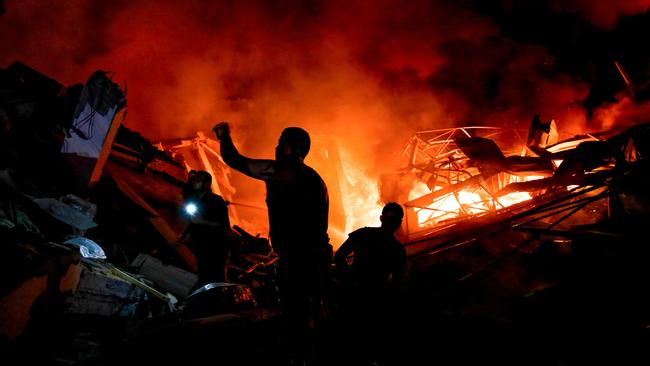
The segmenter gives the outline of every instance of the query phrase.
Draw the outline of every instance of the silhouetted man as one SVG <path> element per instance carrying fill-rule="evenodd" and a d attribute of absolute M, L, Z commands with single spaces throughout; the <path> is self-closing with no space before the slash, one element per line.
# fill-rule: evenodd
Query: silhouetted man
<path fill-rule="evenodd" d="M 253 178 L 263 180 L 266 185 L 267 194 L 266 199 L 268 210 L 271 243 L 275 251 L 280 257 L 278 264 L 278 279 L 281 307 L 290 327 L 291 341 L 306 347 L 310 343 L 307 339 L 308 329 L 314 326 L 317 310 L 321 305 L 323 289 L 327 280 L 327 272 L 331 258 L 331 247 L 327 233 L 329 200 L 326 186 L 317 172 L 305 164 L 304 160 L 310 149 L 310 136 L 305 130 L 295 127 L 286 128 L 282 132 L 275 150 L 275 160 L 253 159 L 241 155 L 234 146 L 231 138 L 228 124 L 224 122 L 215 126 L 213 130 L 221 143 L 220 150 L 224 161 L 231 167 Z"/>
<path fill-rule="evenodd" d="M 207 171 L 192 171 L 190 173 L 183 191 L 184 207 L 185 215 L 190 222 L 181 239 L 185 242 L 196 257 L 199 279 L 201 285 L 212 282 L 223 282 L 227 280 L 226 270 L 229 256 L 228 234 L 230 227 L 227 204 L 220 195 L 214 194 L 211 190 L 212 177 Z"/>
<path fill-rule="evenodd" d="M 400 227 L 404 214 L 403 210 L 399 204 L 392 202 L 383 207 L 381 218 L 381 227 L 367 227 L 359 229 L 349 234 L 349 238 L 345 241 L 337 251 L 335 256 L 337 268 L 344 272 L 349 272 L 347 277 L 353 286 L 363 291 L 384 291 L 394 289 L 401 284 L 406 264 L 405 250 L 402 244 L 395 238 L 394 234 Z M 353 254 L 352 264 L 348 264 L 348 257 Z"/>
<path fill-rule="evenodd" d="M 380 218 L 382 227 L 365 227 L 350 233 L 348 238 L 337 251 L 335 257 L 337 270 L 342 276 L 345 293 L 342 297 L 346 328 L 341 330 L 343 337 L 350 337 L 346 343 L 354 345 L 351 356 L 362 357 L 355 362 L 368 362 L 387 357 L 393 347 L 389 344 L 397 331 L 398 308 L 397 303 L 406 265 L 406 255 L 404 247 L 394 235 L 401 225 L 404 214 L 402 207 L 396 203 L 392 202 L 385 205 Z M 351 255 L 352 263 L 348 263 Z"/>

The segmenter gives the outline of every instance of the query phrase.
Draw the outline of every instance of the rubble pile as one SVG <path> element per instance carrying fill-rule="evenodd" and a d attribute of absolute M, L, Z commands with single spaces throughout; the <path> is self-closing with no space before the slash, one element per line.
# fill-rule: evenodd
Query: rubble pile
<path fill-rule="evenodd" d="M 139 133 L 121 125 L 126 113 L 126 92 L 103 71 L 94 72 L 85 83 L 65 86 L 18 61 L 0 72 L 0 350 L 6 355 L 48 364 L 191 363 L 213 358 L 213 344 L 220 344 L 220 361 L 259 363 L 277 346 L 278 315 L 274 268 L 278 259 L 266 238 L 252 235 L 236 224 L 231 234 L 234 245 L 229 270 L 231 282 L 200 283 L 195 255 L 179 238 L 187 224 L 182 215 L 182 189 L 191 169 L 208 171 L 212 177 L 212 191 L 233 202 L 235 189 L 229 180 L 231 172 L 220 157 L 217 143 L 202 134 L 153 144 Z M 650 219 L 649 162 L 650 124 L 562 138 L 557 123 L 534 117 L 527 131 L 480 126 L 472 126 L 416 132 L 401 153 L 405 168 L 381 176 L 381 200 L 401 202 L 406 212 L 402 233 L 410 264 L 402 318 L 406 332 L 426 336 L 398 337 L 395 349 L 410 351 L 403 360 L 426 358 L 433 343 L 449 354 L 464 342 L 507 344 L 518 349 L 515 355 L 536 353 L 536 347 L 550 348 L 539 364 L 569 361 L 583 350 L 574 343 L 578 337 L 598 346 L 648 338 L 650 325 L 650 273 L 646 226 Z M 240 223 L 237 203 L 228 204 L 230 222 Z M 331 190 L 342 196 L 340 186 Z M 540 335 L 554 333 L 551 340 Z M 336 339 L 336 333 L 321 336 Z"/>
<path fill-rule="evenodd" d="M 168 153 L 159 149 L 138 133 L 121 125 L 126 113 L 126 96 L 123 89 L 111 80 L 110 73 L 99 71 L 92 74 L 85 83 L 66 86 L 17 61 L 0 72 L 0 251 L 2 278 L 0 289 L 0 350 L 4 359 L 21 358 L 47 364 L 102 364 L 109 361 L 116 350 L 126 349 L 142 342 L 142 335 L 195 327 L 198 319 L 216 316 L 205 328 L 213 331 L 229 324 L 261 322 L 275 317 L 278 312 L 262 309 L 247 284 L 214 283 L 207 287 L 199 283 L 195 270 L 196 262 L 191 250 L 176 241 L 186 225 L 179 211 L 182 185 L 187 178 L 186 166 Z M 259 240 L 242 230 L 249 238 Z"/>
<path fill-rule="evenodd" d="M 597 362 L 646 359 L 642 348 L 633 346 L 648 340 L 650 294 L 647 290 L 650 280 L 648 268 L 647 224 L 650 219 L 650 199 L 647 151 L 650 146 L 650 124 L 640 124 L 629 128 L 575 136 L 558 141 L 554 122 L 543 124 L 534 118 L 524 148 L 504 154 L 495 140 L 513 144 L 515 131 L 483 127 L 428 131 L 416 134 L 402 154 L 410 160 L 405 170 L 383 177 L 387 193 L 411 194 L 404 204 L 407 209 L 407 251 L 412 264 L 413 312 L 439 314 L 437 320 L 422 324 L 423 330 L 436 327 L 440 330 L 427 339 L 409 344 L 414 350 L 439 341 L 440 349 L 459 350 L 458 344 L 482 344 L 486 349 L 508 343 L 512 351 L 496 359 L 512 361 L 535 354 L 538 364 Z M 469 355 L 458 359 L 460 363 L 476 359 Z M 445 200 L 454 204 L 443 206 Z M 544 354 L 535 353 L 544 348 Z"/>

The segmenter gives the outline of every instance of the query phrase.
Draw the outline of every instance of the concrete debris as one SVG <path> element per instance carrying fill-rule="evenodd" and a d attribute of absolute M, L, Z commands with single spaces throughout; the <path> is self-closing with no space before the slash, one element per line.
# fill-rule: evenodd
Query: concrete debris
<path fill-rule="evenodd" d="M 159 260 L 147 254 L 141 253 L 135 259 L 132 263 L 132 267 L 136 269 L 139 274 L 151 281 L 158 287 L 175 295 L 182 298 L 189 296 L 198 283 L 198 276 L 195 274 L 172 265 L 166 264 Z"/>
<path fill-rule="evenodd" d="M 36 362 L 74 364 L 108 359 L 111 347 L 125 347 L 125 342 L 141 336 L 136 329 L 153 329 L 180 321 L 226 313 L 242 322 L 266 320 L 278 314 L 260 309 L 251 290 L 245 284 L 225 284 L 212 289 L 198 289 L 194 254 L 177 241 L 186 224 L 182 216 L 172 207 L 180 207 L 181 188 L 188 175 L 184 165 L 137 133 L 121 126 L 126 110 L 126 92 L 103 71 L 94 72 L 84 84 L 66 86 L 17 61 L 0 72 L 0 254 L 0 356 L 21 354 Z M 206 299 L 212 306 L 204 307 L 197 299 Z M 38 347 L 38 354 L 25 351 Z"/>
<path fill-rule="evenodd" d="M 138 287 L 117 277 L 112 276 L 109 271 L 97 267 L 83 266 L 81 273 L 79 284 L 74 293 L 65 298 L 66 309 L 64 313 L 69 314 L 98 315 L 112 317 L 117 316 L 130 318 L 135 316 L 139 306 L 145 299 L 145 291 Z"/>

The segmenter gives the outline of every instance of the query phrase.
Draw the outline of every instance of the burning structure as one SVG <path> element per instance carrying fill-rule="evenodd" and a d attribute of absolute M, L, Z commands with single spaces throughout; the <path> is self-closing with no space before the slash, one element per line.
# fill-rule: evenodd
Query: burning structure
<path fill-rule="evenodd" d="M 540 195 L 545 185 L 539 185 L 537 191 L 534 185 L 522 183 L 551 177 L 563 161 L 563 156 L 584 141 L 600 141 L 592 135 L 576 136 L 567 141 L 557 142 L 557 130 L 554 120 L 542 125 L 536 115 L 530 127 L 526 143 L 520 143 L 519 151 L 502 152 L 494 140 L 505 140 L 513 145 L 522 140 L 519 131 L 490 127 L 464 127 L 440 130 L 422 131 L 415 134 L 401 154 L 406 161 L 405 173 L 385 177 L 384 183 L 387 191 L 404 182 L 389 182 L 395 179 L 403 180 L 410 176 L 413 186 L 406 197 L 404 189 L 396 194 L 410 211 L 406 223 L 406 231 L 410 241 L 430 234 L 431 229 L 460 220 L 473 219 L 529 200 Z"/>
<path fill-rule="evenodd" d="M 255 1 L 251 2 L 120 2 L 108 5 L 93 0 L 75 0 L 69 3 L 0 1 L 0 62 L 7 65 L 17 58 L 63 81 L 59 82 L 19 62 L 0 70 L 0 247 L 3 278 L 0 295 L 0 358 L 19 357 L 49 364 L 200 363 L 207 358 L 224 363 L 281 363 L 277 345 L 278 313 L 273 271 L 276 258 L 268 241 L 261 186 L 247 185 L 222 163 L 216 142 L 204 133 L 216 118 L 229 120 L 241 131 L 243 148 L 261 156 L 270 151 L 280 124 L 298 122 L 317 138 L 307 163 L 322 174 L 331 192 L 330 238 L 336 248 L 354 228 L 378 225 L 381 202 L 398 201 L 408 212 L 400 235 L 409 256 L 408 287 L 403 291 L 402 331 L 395 341 L 396 365 L 430 362 L 522 364 L 648 363 L 643 346 L 649 339 L 648 251 L 644 239 L 650 204 L 647 191 L 648 89 L 648 52 L 635 40 L 648 29 L 648 1 L 444 2 Z M 214 190 L 228 201 L 238 247 L 231 265 L 233 283 L 197 288 L 195 253 L 176 239 L 187 225 L 180 214 L 182 185 L 193 168 L 211 172 Z M 345 326 L 322 336 L 333 365 L 347 356 L 338 345 Z M 112 73 L 95 72 L 97 66 L 113 70 L 131 86 L 114 82 Z M 558 122 L 536 119 L 522 126 L 536 111 Z M 90 75 L 84 84 L 74 84 L 80 77 Z M 129 102 L 128 129 L 123 123 Z M 134 351 L 128 360 L 119 352 Z"/>
<path fill-rule="evenodd" d="M 7 270 L 21 271 L 23 277 L 4 287 L 2 328 L 5 340 L 27 347 L 49 341 L 45 328 L 64 322 L 84 322 L 69 337 L 50 344 L 45 356 L 78 362 L 83 352 L 96 352 L 95 360 L 107 360 L 103 347 L 131 348 L 158 343 L 180 342 L 188 328 L 213 337 L 226 337 L 222 327 L 234 327 L 243 333 L 253 328 L 261 338 L 271 337 L 275 317 L 272 267 L 277 259 L 265 238 L 246 233 L 260 220 L 260 207 L 238 201 L 235 178 L 218 153 L 218 143 L 202 134 L 152 144 L 140 134 L 120 126 L 126 102 L 120 88 L 101 72 L 93 73 L 84 86 L 65 87 L 20 63 L 1 71 L 6 91 L 3 106 L 8 124 L 4 157 L 15 156 L 16 160 L 6 160 L 3 176 L 5 239 L 11 248 Z M 351 165 L 335 143 L 316 141 L 314 164 L 333 167 L 325 174 L 333 197 L 332 237 L 366 225 L 378 216 L 380 200 L 401 202 L 408 212 L 401 233 L 411 263 L 408 300 L 418 318 L 404 318 L 410 328 L 424 320 L 443 326 L 436 314 L 448 312 L 466 319 L 508 319 L 517 326 L 504 334 L 517 335 L 523 323 L 535 331 L 546 328 L 533 320 L 557 315 L 573 331 L 582 331 L 582 317 L 568 321 L 566 313 L 527 309 L 538 301 L 551 304 L 568 299 L 566 292 L 586 285 L 576 271 L 593 271 L 593 265 L 602 261 L 629 264 L 624 247 L 644 258 L 645 248 L 631 243 L 648 217 L 650 203 L 645 191 L 650 127 L 645 123 L 629 128 L 575 136 L 561 140 L 556 123 L 535 117 L 527 131 L 479 126 L 420 131 L 413 135 L 399 154 L 403 168 L 383 175 L 378 186 Z M 197 287 L 195 255 L 177 240 L 183 229 L 180 191 L 191 169 L 206 170 L 214 177 L 212 190 L 226 198 L 240 244 L 230 268 L 235 283 Z M 645 312 L 631 312 L 618 326 L 634 328 L 646 324 Z M 34 151 L 19 143 L 33 138 L 33 132 L 51 139 Z M 624 273 L 638 275 L 635 283 L 642 286 L 646 278 L 637 262 Z M 130 322 L 126 327 L 105 327 L 96 319 L 118 319 Z M 626 292 L 620 295 L 645 305 L 650 298 L 643 293 Z M 26 269 L 35 254 L 50 266 Z M 41 120 L 42 112 L 53 118 L 31 129 L 24 127 Z M 44 291 L 39 287 L 40 270 L 51 284 Z M 39 160 L 45 153 L 52 157 L 54 163 Z M 174 351 L 159 356 L 185 357 Z M 69 132 L 56 138 L 57 127 Z M 513 307 L 525 313 L 512 314 L 509 309 Z M 229 333 L 228 342 L 239 339 Z M 98 337 L 121 338 L 99 341 Z M 47 313 L 58 306 L 61 312 Z"/>
<path fill-rule="evenodd" d="M 523 153 L 506 157 L 493 141 L 479 135 L 498 136 L 506 131 L 489 128 L 463 128 L 417 133 L 404 151 L 410 162 L 408 172 L 399 177 L 411 175 L 409 181 L 414 183 L 404 204 L 411 213 L 407 225 L 409 258 L 435 296 L 428 298 L 431 307 L 451 312 L 462 318 L 496 318 L 516 330 L 501 339 L 503 329 L 487 327 L 502 341 L 506 339 L 519 350 L 512 352 L 520 357 L 528 357 L 535 347 L 516 338 L 524 333 L 535 343 L 547 345 L 546 341 L 535 335 L 556 332 L 554 338 L 568 346 L 549 347 L 546 355 L 535 360 L 541 364 L 560 358 L 601 361 L 601 357 L 611 360 L 637 358 L 640 350 L 628 345 L 648 320 L 636 304 L 648 304 L 650 297 L 642 288 L 649 278 L 642 259 L 648 254 L 643 238 L 643 223 L 648 221 L 648 202 L 645 152 L 648 142 L 648 124 L 641 124 L 628 129 L 576 136 L 565 141 L 555 141 L 553 122 L 542 131 L 537 130 L 540 122 L 534 118 Z M 616 349 L 629 349 L 631 354 L 621 357 L 569 344 L 574 336 L 580 336 L 588 343 Z M 434 338 L 453 349 L 475 328 L 461 324 L 461 331 L 443 326 L 444 331 L 454 335 L 450 339 Z M 617 331 L 626 335 L 615 340 L 610 335 Z M 495 346 L 491 341 L 481 339 L 480 344 Z"/>

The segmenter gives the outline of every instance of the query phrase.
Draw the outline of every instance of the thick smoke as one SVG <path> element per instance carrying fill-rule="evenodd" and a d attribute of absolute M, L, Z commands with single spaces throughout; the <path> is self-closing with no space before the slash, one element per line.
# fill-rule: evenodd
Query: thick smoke
<path fill-rule="evenodd" d="M 588 91 L 586 86 L 567 75 L 553 75 L 554 56 L 538 45 L 522 44 L 502 37 L 496 23 L 467 9 L 437 1 L 404 2 L 389 0 L 353 3 L 344 1 L 173 2 L 72 0 L 68 2 L 26 0 L 9 2 L 0 27 L 5 46 L 0 53 L 0 63 L 6 64 L 17 58 L 66 83 L 81 81 L 97 67 L 115 72 L 115 79 L 128 85 L 129 116 L 126 124 L 153 139 L 191 135 L 197 130 L 208 131 L 217 120 L 230 120 L 248 148 L 268 155 L 282 127 L 294 124 L 308 128 L 317 137 L 326 137 L 342 143 L 372 170 L 404 143 L 407 136 L 418 129 L 444 127 L 467 122 L 498 125 L 527 124 L 534 112 L 560 120 L 568 126 L 585 124 L 581 103 Z"/>
<path fill-rule="evenodd" d="M 610 0 L 554 0 L 551 2 L 554 9 L 561 11 L 579 14 L 587 20 L 597 26 L 607 29 L 613 29 L 616 25 L 620 17 L 626 15 L 633 15 L 646 12 L 650 7 L 650 0 L 624 0 L 620 1 Z"/>
<path fill-rule="evenodd" d="M 18 59 L 67 84 L 83 81 L 95 68 L 113 71 L 115 80 L 126 85 L 129 114 L 125 124 L 153 140 L 194 135 L 195 131 L 209 131 L 213 124 L 224 119 L 232 123 L 234 136 L 251 156 L 270 157 L 281 129 L 292 124 L 307 128 L 315 139 L 335 141 L 346 150 L 351 162 L 376 179 L 414 131 L 469 123 L 526 128 L 533 114 L 556 119 L 562 131 L 573 134 L 584 130 L 588 116 L 582 105 L 590 90 L 584 80 L 558 71 L 556 56 L 542 45 L 506 37 L 497 21 L 474 9 L 471 2 L 378 0 L 374 1 L 320 0 L 304 1 L 189 1 L 15 0 L 6 2 L 6 11 L 0 19 L 0 66 Z M 550 1 L 548 6 L 558 12 L 575 13 L 601 27 L 612 28 L 620 16 L 646 11 L 650 1 Z"/>

